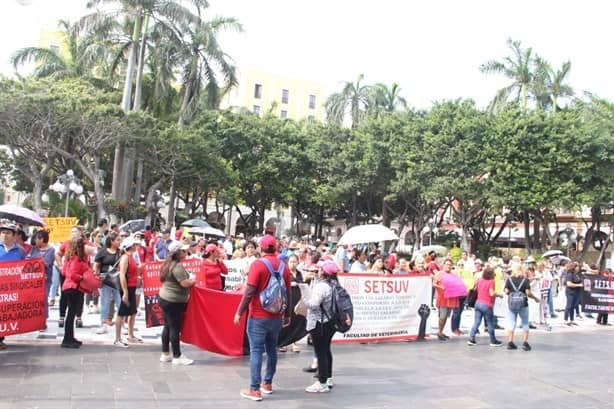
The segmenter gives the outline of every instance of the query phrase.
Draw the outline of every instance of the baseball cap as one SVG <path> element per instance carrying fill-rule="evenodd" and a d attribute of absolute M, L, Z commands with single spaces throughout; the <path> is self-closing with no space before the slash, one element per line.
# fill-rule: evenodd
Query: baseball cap
<path fill-rule="evenodd" d="M 205 253 L 210 253 L 218 251 L 218 246 L 214 244 L 208 244 L 205 248 Z"/>
<path fill-rule="evenodd" d="M 318 266 L 322 269 L 323 273 L 327 274 L 328 275 L 333 275 L 338 273 L 339 269 L 338 264 L 331 260 L 324 260 L 326 261 L 318 262 Z"/>
<path fill-rule="evenodd" d="M 18 230 L 18 226 L 14 223 L 9 220 L 5 220 L 7 219 L 0 221 L 0 230 L 4 229 L 5 230 L 9 230 L 13 232 L 14 233 Z"/>
<path fill-rule="evenodd" d="M 277 243 L 275 237 L 269 234 L 265 234 L 262 238 L 259 243 L 260 246 L 262 250 L 266 252 L 267 248 L 269 250 L 271 249 L 276 250 L 277 248 Z"/>
<path fill-rule="evenodd" d="M 136 244 L 136 241 L 134 237 L 130 236 L 127 236 L 129 237 L 124 238 L 121 243 L 120 246 L 122 250 L 126 250 L 132 247 Z"/>
<path fill-rule="evenodd" d="M 179 241 L 172 241 L 169 245 L 169 255 L 171 255 L 175 253 L 180 250 L 186 250 L 190 247 L 188 244 L 184 244 Z"/>

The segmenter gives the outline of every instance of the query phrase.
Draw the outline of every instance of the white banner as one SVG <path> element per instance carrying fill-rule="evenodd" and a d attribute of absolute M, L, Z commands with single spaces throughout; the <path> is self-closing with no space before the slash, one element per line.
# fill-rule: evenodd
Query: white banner
<path fill-rule="evenodd" d="M 224 264 L 225 264 L 229 272 L 225 276 L 224 291 L 229 292 L 235 291 L 236 288 L 241 285 L 245 283 L 245 276 L 242 271 L 243 266 L 245 265 L 245 261 L 240 259 L 235 259 L 231 260 L 224 260 Z"/>
<path fill-rule="evenodd" d="M 354 322 L 350 331 L 343 333 L 336 333 L 333 339 L 333 343 L 382 342 L 415 339 L 418 334 L 420 321 L 418 310 L 421 304 L 430 305 L 432 285 L 430 275 L 406 275 L 382 276 L 363 274 L 339 274 L 339 282 L 351 296 L 354 310 Z"/>

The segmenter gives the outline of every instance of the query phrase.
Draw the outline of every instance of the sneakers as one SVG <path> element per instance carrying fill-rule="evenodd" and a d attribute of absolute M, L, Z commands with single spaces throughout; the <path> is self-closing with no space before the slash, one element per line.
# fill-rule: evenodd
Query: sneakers
<path fill-rule="evenodd" d="M 491 344 L 488 344 L 492 347 L 498 347 L 502 346 L 502 342 L 498 340 L 495 340 L 489 343 Z"/>
<path fill-rule="evenodd" d="M 171 362 L 173 358 L 171 354 L 169 353 L 170 354 L 161 353 L 159 360 L 159 361 L 164 363 Z"/>
<path fill-rule="evenodd" d="M 530 351 L 532 349 L 528 342 L 524 342 L 522 346 L 522 349 L 525 351 Z"/>
<path fill-rule="evenodd" d="M 77 318 L 76 321 L 76 325 L 75 323 L 76 328 L 83 328 L 83 322 L 81 318 Z"/>
<path fill-rule="evenodd" d="M 172 359 L 172 364 L 177 365 L 191 365 L 194 361 L 194 360 L 187 358 L 183 353 L 180 357 Z"/>
<path fill-rule="evenodd" d="M 115 347 L 124 348 L 128 348 L 129 346 L 127 342 L 124 341 L 126 340 L 121 339 L 119 340 L 114 342 L 113 344 Z"/>
<path fill-rule="evenodd" d="M 272 384 L 268 384 L 262 383 L 260 387 L 260 392 L 266 394 L 271 394 L 273 393 Z"/>
<path fill-rule="evenodd" d="M 332 378 L 327 378 L 327 379 L 326 383 L 329 389 L 332 389 L 334 387 L 333 378 L 331 377 Z"/>
<path fill-rule="evenodd" d="M 317 367 L 314 367 L 310 366 L 302 369 L 303 372 L 313 373 L 317 372 Z"/>
<path fill-rule="evenodd" d="M 437 336 L 440 341 L 445 341 L 449 340 L 449 337 L 444 334 L 438 334 Z"/>
<path fill-rule="evenodd" d="M 62 317 L 60 317 L 58 321 L 58 326 L 59 328 L 63 328 L 64 326 L 65 319 Z"/>
<path fill-rule="evenodd" d="M 240 391 L 240 395 L 244 398 L 249 399 L 255 401 L 262 401 L 262 396 L 260 390 L 243 389 Z"/>
<path fill-rule="evenodd" d="M 516 350 L 517 348 L 517 346 L 512 342 L 508 342 L 507 347 L 508 350 Z"/>
<path fill-rule="evenodd" d="M 330 390 L 327 384 L 323 384 L 318 381 L 311 385 L 306 388 L 305 389 L 306 392 L 311 393 L 325 393 L 330 392 Z"/>
<path fill-rule="evenodd" d="M 101 335 L 99 334 L 104 334 L 108 332 L 108 328 L 107 328 L 106 324 L 104 324 L 96 330 L 95 333 Z"/>
<path fill-rule="evenodd" d="M 469 346 L 473 346 L 477 345 L 476 341 L 473 339 L 469 339 L 467 342 L 467 343 Z"/>

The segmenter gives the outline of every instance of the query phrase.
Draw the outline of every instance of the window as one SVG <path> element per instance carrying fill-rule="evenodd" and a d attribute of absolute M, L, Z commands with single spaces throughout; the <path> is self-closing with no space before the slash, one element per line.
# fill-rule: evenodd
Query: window
<path fill-rule="evenodd" d="M 289 90 L 285 89 L 282 89 L 282 103 L 284 104 L 288 104 L 289 96 Z"/>
<path fill-rule="evenodd" d="M 287 111 L 285 110 L 281 110 L 280 114 L 280 118 L 287 118 Z"/>
<path fill-rule="evenodd" d="M 314 95 L 309 95 L 309 109 L 315 109 L 316 105 L 316 96 Z"/>
<path fill-rule="evenodd" d="M 258 99 L 262 98 L 262 84 L 255 84 L 254 89 L 254 98 Z"/>
<path fill-rule="evenodd" d="M 260 112 L 260 106 L 258 105 L 253 105 L 253 112 L 257 114 L 261 113 Z"/>

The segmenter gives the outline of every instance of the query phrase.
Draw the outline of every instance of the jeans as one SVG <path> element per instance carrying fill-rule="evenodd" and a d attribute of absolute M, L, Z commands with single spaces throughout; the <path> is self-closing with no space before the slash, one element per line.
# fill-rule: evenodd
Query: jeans
<path fill-rule="evenodd" d="M 169 353 L 169 342 L 172 347 L 173 357 L 178 359 L 181 355 L 180 346 L 180 334 L 182 326 L 184 313 L 187 305 L 187 303 L 170 302 L 160 298 L 159 300 L 159 304 L 163 311 L 164 319 L 164 326 L 161 337 L 162 347 L 162 353 Z"/>
<path fill-rule="evenodd" d="M 567 321 L 567 320 L 574 321 L 574 312 L 578 315 L 578 308 L 580 301 L 580 291 L 576 291 L 572 292 L 566 292 L 566 299 L 567 301 L 564 316 L 564 320 Z"/>
<path fill-rule="evenodd" d="M 75 289 L 68 289 L 63 292 L 67 306 L 67 313 L 65 322 L 64 333 L 64 337 L 62 343 L 70 343 L 75 340 L 74 335 L 75 316 L 79 308 L 79 304 L 83 305 L 83 293 Z"/>
<path fill-rule="evenodd" d="M 516 328 L 517 320 L 518 315 L 520 317 L 522 324 L 522 329 L 525 331 L 529 331 L 529 306 L 522 308 L 517 312 L 508 311 L 508 330 L 513 332 Z"/>
<path fill-rule="evenodd" d="M 466 297 L 459 297 L 459 307 L 454 308 L 452 313 L 451 322 L 451 330 L 454 331 L 459 330 L 460 327 L 461 315 L 464 309 Z"/>
<path fill-rule="evenodd" d="M 54 264 L 53 268 L 52 279 L 51 290 L 51 294 L 47 291 L 47 295 L 49 298 L 54 300 L 58 293 L 58 289 L 60 286 L 60 273 L 57 267 Z"/>
<path fill-rule="evenodd" d="M 45 310 L 46 315 L 45 316 L 47 319 L 49 316 L 49 295 L 51 287 L 52 287 L 53 273 L 52 276 L 47 276 L 45 282 Z"/>
<path fill-rule="evenodd" d="M 247 327 L 247 333 L 250 345 L 250 390 L 259 390 L 261 383 L 271 384 L 276 371 L 277 359 L 278 337 L 282 327 L 283 318 L 262 319 L 248 318 Z M 264 378 L 262 383 L 262 353 L 266 351 L 267 359 L 267 363 Z"/>
<path fill-rule="evenodd" d="M 490 338 L 491 343 L 492 342 L 496 341 L 495 332 L 494 333 L 495 324 L 493 311 L 493 307 L 491 307 L 481 302 L 476 302 L 474 307 L 475 311 L 475 316 L 473 325 L 470 331 L 469 338 L 472 340 L 474 340 L 476 334 L 479 326 L 481 322 L 482 318 L 484 318 Z"/>
<path fill-rule="evenodd" d="M 548 301 L 549 313 L 551 317 L 555 315 L 555 313 L 553 303 L 553 290 L 554 289 L 550 288 L 548 294 Z"/>
<path fill-rule="evenodd" d="M 323 324 L 321 322 L 317 322 L 316 327 L 311 330 L 312 341 L 316 354 L 318 357 L 318 378 L 320 383 L 326 383 L 327 379 L 332 377 L 332 369 L 333 359 L 331 349 L 331 342 L 335 332 L 333 324 L 330 321 Z"/>
<path fill-rule="evenodd" d="M 101 322 L 103 323 L 107 320 L 109 312 L 112 297 L 115 305 L 115 310 L 118 311 L 120 306 L 121 298 L 119 290 L 113 288 L 106 285 L 103 285 L 101 289 L 99 289 L 100 297 L 100 312 Z"/>

